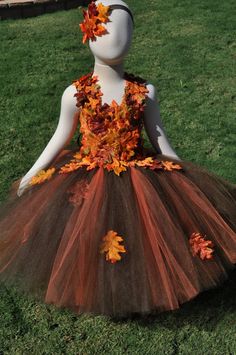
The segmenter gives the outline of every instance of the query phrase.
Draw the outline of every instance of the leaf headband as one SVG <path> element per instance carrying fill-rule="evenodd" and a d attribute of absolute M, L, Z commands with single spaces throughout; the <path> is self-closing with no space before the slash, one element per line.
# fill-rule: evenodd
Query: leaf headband
<path fill-rule="evenodd" d="M 122 9 L 126 11 L 130 14 L 132 21 L 134 24 L 133 16 L 131 12 L 126 6 L 117 4 L 112 5 L 108 6 L 104 6 L 101 2 L 97 6 L 93 0 L 88 6 L 88 10 L 87 11 L 83 10 L 83 15 L 84 19 L 82 23 L 79 25 L 82 32 L 84 33 L 82 42 L 85 43 L 90 38 L 93 42 L 96 38 L 96 36 L 100 36 L 106 33 L 107 33 L 106 28 L 102 25 L 105 23 L 109 22 L 109 14 L 110 10 L 117 9 Z"/>

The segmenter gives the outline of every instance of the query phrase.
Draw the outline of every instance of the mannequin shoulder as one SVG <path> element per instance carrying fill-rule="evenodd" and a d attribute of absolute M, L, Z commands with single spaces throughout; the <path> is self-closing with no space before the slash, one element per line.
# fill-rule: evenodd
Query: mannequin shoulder
<path fill-rule="evenodd" d="M 62 103 L 63 107 L 65 105 L 71 108 L 72 109 L 77 109 L 76 104 L 77 101 L 75 96 L 74 96 L 77 91 L 75 85 L 71 84 L 65 89 L 62 95 Z"/>
<path fill-rule="evenodd" d="M 147 87 L 148 91 L 147 95 L 149 99 L 154 100 L 157 98 L 157 92 L 156 87 L 152 84 L 148 82 L 146 84 L 146 89 Z"/>
<path fill-rule="evenodd" d="M 151 100 L 155 101 L 159 101 L 158 98 L 158 92 L 155 85 L 152 84 L 147 82 L 146 84 L 146 88 L 148 89 L 147 97 Z"/>

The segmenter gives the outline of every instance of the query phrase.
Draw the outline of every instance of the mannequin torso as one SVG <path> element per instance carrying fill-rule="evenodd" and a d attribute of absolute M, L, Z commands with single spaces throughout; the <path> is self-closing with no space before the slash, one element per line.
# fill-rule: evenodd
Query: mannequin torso
<path fill-rule="evenodd" d="M 96 41 L 89 41 L 89 45 L 95 59 L 93 74 L 98 77 L 98 83 L 103 94 L 102 99 L 102 104 L 106 103 L 109 104 L 114 100 L 120 105 L 124 93 L 125 85 L 123 61 L 127 54 L 131 43 L 133 26 L 130 14 L 122 9 L 116 9 L 111 12 L 110 21 L 106 24 L 107 34 L 96 38 Z M 46 147 L 35 163 L 21 181 L 18 191 L 18 197 L 22 194 L 32 176 L 42 169 L 47 168 L 50 164 L 70 141 L 74 134 L 78 124 L 79 112 L 74 95 L 77 91 L 75 86 L 71 83 L 65 90 L 62 96 L 61 103 L 61 110 L 58 125 L 54 134 Z M 156 92 L 155 87 L 148 82 L 147 87 L 149 91 L 145 109 L 144 123 L 147 134 L 153 146 L 157 152 L 180 160 L 167 139 L 160 117 L 159 107 L 156 98 Z M 123 1 L 111 0 L 104 0 L 101 2 L 105 5 L 119 4 L 128 7 Z"/>

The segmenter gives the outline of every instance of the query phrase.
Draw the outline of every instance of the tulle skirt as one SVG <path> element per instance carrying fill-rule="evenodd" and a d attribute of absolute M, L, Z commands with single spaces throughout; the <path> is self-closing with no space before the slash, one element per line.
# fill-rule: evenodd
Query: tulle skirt
<path fill-rule="evenodd" d="M 188 161 L 173 161 L 182 165 L 183 170 L 163 171 L 151 169 L 139 166 L 129 167 L 118 176 L 102 167 L 97 167 L 88 171 L 85 166 L 69 173 L 53 175 L 49 181 L 29 187 L 22 196 L 18 197 L 16 193 L 20 179 L 12 185 L 7 200 L 0 205 L 0 281 L 7 285 L 14 285 L 20 290 L 46 303 L 68 308 L 79 314 L 83 313 L 102 314 L 113 316 L 126 316 L 133 313 L 144 314 L 157 313 L 179 308 L 181 304 L 195 297 L 202 291 L 217 287 L 226 279 L 236 263 L 236 185 L 229 182 L 199 166 Z M 110 233 L 121 237 L 120 261 L 107 258 L 108 254 L 100 250 L 105 236 Z M 53 163 L 53 167 L 59 167 L 70 161 L 78 147 L 63 151 Z M 195 245 L 191 244 L 191 236 L 204 236 L 203 244 L 198 244 L 199 238 L 195 239 Z M 171 160 L 167 157 L 158 153 L 157 158 L 163 160 Z M 204 251 L 213 251 L 210 258 L 204 257 Z M 209 242 L 204 248 L 204 240 Z"/>

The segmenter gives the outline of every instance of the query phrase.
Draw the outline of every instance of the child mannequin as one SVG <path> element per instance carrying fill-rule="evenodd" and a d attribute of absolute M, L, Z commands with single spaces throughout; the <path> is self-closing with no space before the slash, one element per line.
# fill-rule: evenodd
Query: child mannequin
<path fill-rule="evenodd" d="M 95 59 L 93 72 L 79 78 L 66 88 L 62 96 L 61 111 L 57 129 L 43 152 L 21 182 L 16 196 L 12 196 L 0 209 L 0 280 L 18 283 L 20 289 L 36 294 L 45 302 L 72 309 L 77 313 L 105 314 L 115 316 L 125 316 L 134 313 L 145 314 L 176 309 L 183 303 L 197 296 L 200 292 L 220 285 L 236 263 L 236 186 L 189 162 L 180 160 L 167 139 L 161 120 L 154 86 L 144 80 L 124 71 L 123 62 L 131 43 L 133 27 L 132 16 L 126 3 L 119 0 L 105 0 L 88 5 L 81 28 L 84 33 L 83 42 L 89 39 L 89 45 Z M 75 148 L 59 155 L 74 133 L 79 120 L 83 137 L 79 151 Z M 142 146 L 141 133 L 143 123 L 157 154 L 151 156 Z M 47 171 L 37 172 L 51 164 Z"/>
<path fill-rule="evenodd" d="M 89 41 L 89 45 L 95 59 L 93 73 L 98 76 L 101 89 L 103 93 L 102 102 L 110 104 L 113 99 L 120 104 L 124 91 L 125 82 L 124 77 L 124 59 L 127 54 L 131 44 L 133 28 L 132 20 L 128 12 L 121 9 L 116 9 L 111 12 L 110 21 L 106 25 L 108 33 L 105 36 L 97 37 L 96 41 Z M 65 90 L 62 96 L 59 122 L 55 132 L 48 144 L 33 166 L 22 179 L 18 191 L 18 197 L 22 194 L 28 183 L 29 179 L 42 169 L 46 168 L 61 151 L 66 144 L 70 141 L 74 134 L 78 123 L 78 119 L 75 95 L 76 89 L 74 85 L 70 85 Z M 166 135 L 161 121 L 159 108 L 156 97 L 156 89 L 152 84 L 148 84 L 147 87 L 149 91 L 145 111 L 145 128 L 148 136 L 156 151 L 178 160 L 180 159 L 170 144 Z M 102 4 L 107 5 L 119 4 L 129 8 L 125 2 L 118 0 L 104 0 Z"/>

